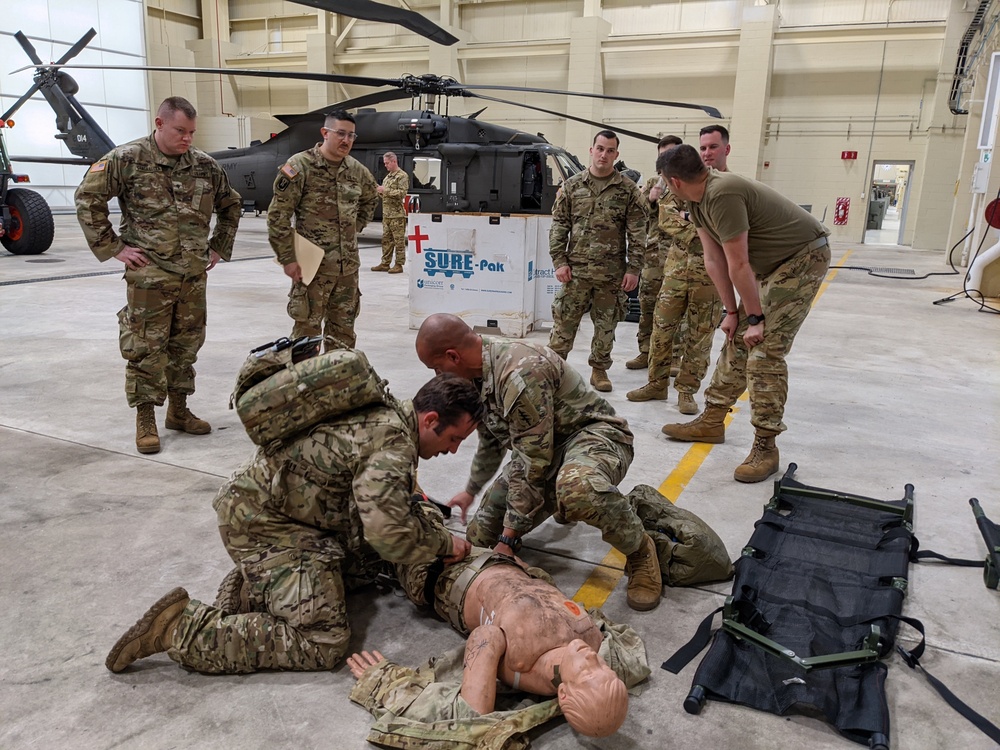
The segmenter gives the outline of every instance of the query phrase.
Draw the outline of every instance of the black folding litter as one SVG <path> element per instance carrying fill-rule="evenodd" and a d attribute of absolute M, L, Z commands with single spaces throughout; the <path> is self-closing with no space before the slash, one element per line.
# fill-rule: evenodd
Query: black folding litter
<path fill-rule="evenodd" d="M 775 483 L 775 492 L 737 564 L 733 592 L 723 609 L 723 626 L 696 672 L 685 709 L 698 714 L 706 698 L 734 702 L 781 715 L 795 712 L 821 715 L 849 739 L 876 747 L 888 747 L 889 712 L 885 696 L 886 667 L 879 659 L 891 652 L 906 591 L 913 516 L 912 486 L 908 484 L 902 501 L 883 501 L 803 485 L 791 478 L 796 466 L 792 463 L 784 476 Z M 680 668 L 696 654 L 682 650 L 663 667 L 675 662 Z M 706 637 L 711 616 L 702 626 Z"/>

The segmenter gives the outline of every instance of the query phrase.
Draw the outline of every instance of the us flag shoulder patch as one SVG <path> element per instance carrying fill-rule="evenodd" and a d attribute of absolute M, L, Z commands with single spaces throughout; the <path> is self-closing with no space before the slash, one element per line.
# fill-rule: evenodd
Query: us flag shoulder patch
<path fill-rule="evenodd" d="M 286 163 L 281 167 L 280 171 L 286 176 L 290 179 L 294 179 L 300 172 L 292 165 L 290 163 Z"/>
<path fill-rule="evenodd" d="M 101 160 L 92 164 L 88 172 L 98 172 L 105 171 L 107 164 L 107 160 Z"/>

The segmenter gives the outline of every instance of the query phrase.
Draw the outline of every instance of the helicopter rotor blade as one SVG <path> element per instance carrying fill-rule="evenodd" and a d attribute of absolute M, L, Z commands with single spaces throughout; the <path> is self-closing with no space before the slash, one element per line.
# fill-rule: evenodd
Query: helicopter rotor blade
<path fill-rule="evenodd" d="M 721 119 L 722 115 L 719 110 L 711 106 L 689 103 L 628 97 L 580 92 L 553 90 L 545 89 L 496 85 L 473 85 L 458 84 L 460 88 L 471 90 L 490 90 L 575 96 L 615 101 L 681 108 L 695 109 L 703 111 L 711 117 Z"/>
<path fill-rule="evenodd" d="M 408 29 L 441 45 L 448 46 L 455 44 L 460 40 L 444 29 L 420 14 L 410 10 L 390 6 L 368 0 L 290 0 L 293 2 L 337 14 L 360 19 L 398 25 Z"/>
<path fill-rule="evenodd" d="M 96 30 L 92 27 L 68 50 L 64 54 L 55 64 L 60 65 L 65 63 L 80 53 L 97 34 Z"/>
<path fill-rule="evenodd" d="M 398 80 L 335 74 L 249 69 L 154 66 L 122 65 L 72 64 L 53 64 L 37 66 L 46 69 L 77 69 L 143 71 L 258 77 L 339 83 L 374 87 L 397 86 L 401 84 Z M 35 66 L 26 66 L 11 72 L 15 73 L 30 69 Z"/>
<path fill-rule="evenodd" d="M 272 116 L 287 126 L 299 121 L 319 118 L 330 112 L 337 110 L 346 110 L 369 106 L 385 102 L 409 98 L 411 97 L 407 92 L 399 90 L 386 90 L 331 104 L 311 112 L 299 114 L 281 114 Z"/>
<path fill-rule="evenodd" d="M 480 94 L 469 92 L 468 95 L 477 98 L 524 108 L 591 125 L 600 129 L 609 129 L 620 135 L 624 135 L 655 144 L 659 142 L 659 137 L 628 130 L 604 123 L 590 120 L 559 112 L 521 103 Z"/>
<path fill-rule="evenodd" d="M 43 63 L 36 50 L 23 32 L 17 31 L 14 36 L 31 61 L 37 65 L 42 65 Z"/>
<path fill-rule="evenodd" d="M 40 90 L 42 84 L 39 82 L 32 85 L 25 94 L 18 99 L 3 115 L 0 115 L 0 120 L 5 121 L 12 117 L 15 112 L 38 91 Z"/>

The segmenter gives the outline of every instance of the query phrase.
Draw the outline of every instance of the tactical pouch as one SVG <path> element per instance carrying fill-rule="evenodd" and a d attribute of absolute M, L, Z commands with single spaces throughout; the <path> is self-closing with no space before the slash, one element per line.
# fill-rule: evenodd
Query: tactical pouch
<path fill-rule="evenodd" d="M 298 282 L 293 282 L 289 295 L 287 307 L 287 312 L 292 319 L 298 322 L 306 322 L 309 320 L 310 308 L 308 296 L 308 288 L 305 284 Z"/>

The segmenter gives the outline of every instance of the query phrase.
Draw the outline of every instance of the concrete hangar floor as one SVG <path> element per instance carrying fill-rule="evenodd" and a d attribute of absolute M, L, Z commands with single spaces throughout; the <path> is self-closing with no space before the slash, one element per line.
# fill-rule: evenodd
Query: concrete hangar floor
<path fill-rule="evenodd" d="M 120 272 L 93 259 L 72 216 L 58 216 L 55 245 L 43 256 L 0 256 L 2 343 L 0 358 L 0 596 L 5 617 L 0 634 L 0 748 L 364 748 L 370 716 L 346 698 L 353 680 L 345 666 L 328 673 L 264 673 L 243 677 L 209 677 L 183 671 L 164 655 L 146 659 L 119 676 L 104 669 L 107 648 L 157 598 L 176 584 L 209 601 L 231 565 L 217 534 L 211 498 L 253 447 L 227 402 L 237 368 L 250 348 L 288 333 L 285 278 L 269 256 L 264 218 L 244 218 L 233 259 L 210 273 L 208 338 L 199 361 L 194 410 L 216 428 L 204 438 L 162 430 L 163 452 L 147 458 L 134 452 L 134 414 L 125 406 L 115 313 L 125 302 Z M 965 301 L 934 308 L 930 302 L 958 289 L 958 277 L 899 282 L 835 269 L 794 345 L 786 433 L 779 439 L 783 465 L 796 461 L 799 481 L 890 500 L 902 497 L 905 483 L 915 484 L 916 533 L 925 547 L 963 558 L 985 555 L 967 500 L 977 495 L 992 518 L 1000 520 L 998 320 Z M 598 570 L 607 574 L 589 589 L 611 619 L 631 622 L 643 637 L 653 673 L 620 732 L 602 741 L 579 738 L 560 720 L 532 736 L 536 748 L 845 748 L 852 745 L 816 719 L 779 717 L 711 701 L 697 717 L 682 711 L 695 665 L 674 677 L 658 665 L 692 635 L 699 620 L 721 603 L 731 584 L 666 590 L 660 608 L 645 614 L 629 610 L 606 546 L 588 526 L 561 527 L 550 521 L 528 538 L 523 556 L 548 570 L 571 596 Z M 713 525 L 735 558 L 749 537 L 773 485 L 739 485 L 731 471 L 748 452 L 753 434 L 745 401 L 739 403 L 725 445 L 695 447 L 666 440 L 658 428 L 680 418 L 675 401 L 632 404 L 624 393 L 644 383 L 645 373 L 623 368 L 636 349 L 633 324 L 620 325 L 609 401 L 628 419 L 636 437 L 636 458 L 622 488 L 648 483 Z M 995 723 L 1000 720 L 1000 594 L 984 588 L 979 570 L 914 564 L 904 613 L 923 620 L 929 633 L 924 665 Z M 430 375 L 416 359 L 407 312 L 407 276 L 370 273 L 378 257 L 376 224 L 362 245 L 360 345 L 397 395 L 409 398 Z M 391 659 L 412 665 L 462 642 L 458 635 L 390 592 L 365 591 L 348 601 L 356 648 L 378 648 Z M 991 742 L 945 704 L 920 676 L 892 657 L 887 682 L 893 748 L 989 748 Z M 832 262 L 940 271 L 940 253 L 837 243 Z M 454 456 L 439 457 L 421 466 L 420 482 L 431 495 L 445 500 L 461 488 L 475 447 L 473 438 Z M 569 362 L 584 371 L 591 330 L 586 321 Z"/>

